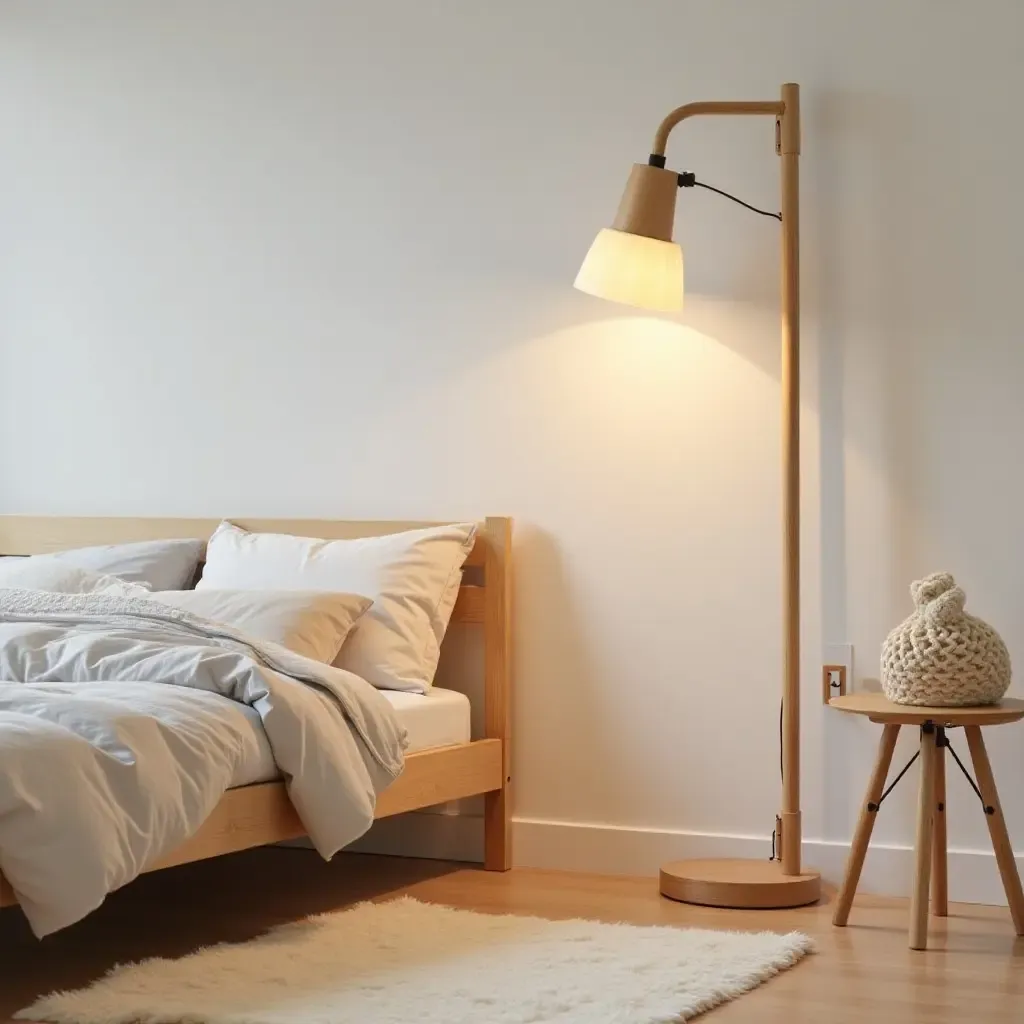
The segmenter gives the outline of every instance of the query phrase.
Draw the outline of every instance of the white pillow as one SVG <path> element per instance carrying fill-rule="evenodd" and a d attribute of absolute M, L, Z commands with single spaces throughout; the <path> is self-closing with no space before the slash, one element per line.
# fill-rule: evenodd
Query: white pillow
<path fill-rule="evenodd" d="M 150 597 L 148 587 L 131 583 L 110 575 L 90 573 L 80 568 L 69 566 L 47 559 L 11 557 L 0 560 L 0 588 L 47 591 L 72 594 L 105 593 L 128 597 Z"/>
<path fill-rule="evenodd" d="M 328 541 L 287 535 L 250 533 L 222 522 L 208 542 L 205 568 L 196 589 L 288 589 L 345 591 L 372 597 L 374 604 L 356 626 L 333 664 L 359 675 L 378 688 L 426 693 L 433 681 L 443 638 L 459 591 L 462 567 L 475 542 L 475 524 L 457 524 L 368 538 Z"/>
<path fill-rule="evenodd" d="M 356 622 L 372 605 L 372 599 L 347 593 L 297 591 L 203 590 L 161 591 L 148 595 L 151 599 L 236 628 L 256 639 L 280 644 L 299 654 L 325 664 L 331 664 Z"/>
<path fill-rule="evenodd" d="M 129 582 L 141 584 L 155 590 L 178 590 L 189 587 L 196 573 L 204 543 L 198 539 L 174 539 L 80 548 L 34 556 L 19 561 L 49 562 L 85 570 L 95 574 L 116 576 Z"/>

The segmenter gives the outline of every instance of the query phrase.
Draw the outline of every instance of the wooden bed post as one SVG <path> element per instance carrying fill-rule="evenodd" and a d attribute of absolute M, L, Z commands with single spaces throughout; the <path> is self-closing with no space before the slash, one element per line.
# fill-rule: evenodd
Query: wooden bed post
<path fill-rule="evenodd" d="M 485 794 L 485 849 L 484 866 L 487 870 L 504 871 L 511 867 L 511 745 L 510 677 L 511 553 L 512 519 L 499 517 L 490 517 L 485 520 L 484 533 L 486 542 L 484 612 L 484 704 L 486 737 L 500 739 L 502 744 L 503 788 Z"/>

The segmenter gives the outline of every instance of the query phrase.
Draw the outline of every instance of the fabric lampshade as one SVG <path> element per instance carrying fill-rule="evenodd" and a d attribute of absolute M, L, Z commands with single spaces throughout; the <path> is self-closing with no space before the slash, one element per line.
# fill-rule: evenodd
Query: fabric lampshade
<path fill-rule="evenodd" d="M 575 281 L 576 288 L 591 295 L 650 310 L 670 312 L 681 310 L 683 303 L 683 261 L 681 247 L 674 243 L 607 228 L 600 231 L 587 254 Z"/>
<path fill-rule="evenodd" d="M 670 312 L 680 310 L 683 303 L 683 261 L 681 248 L 671 241 L 678 177 L 675 172 L 644 164 L 635 164 L 632 170 L 612 227 L 601 230 L 591 247 L 575 280 L 575 287 L 589 294 L 649 310 Z"/>

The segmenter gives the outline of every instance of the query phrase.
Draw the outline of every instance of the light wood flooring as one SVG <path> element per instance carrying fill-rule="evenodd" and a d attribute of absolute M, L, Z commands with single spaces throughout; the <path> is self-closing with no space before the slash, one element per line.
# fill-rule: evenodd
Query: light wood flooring
<path fill-rule="evenodd" d="M 673 903 L 658 896 L 655 880 L 525 870 L 498 875 L 459 864 L 350 855 L 326 864 L 308 850 L 274 848 L 251 851 L 148 875 L 112 896 L 100 910 L 78 925 L 39 942 L 31 936 L 17 908 L 0 912 L 0 1024 L 9 1024 L 12 1013 L 46 991 L 83 985 L 116 963 L 155 955 L 176 956 L 213 942 L 246 940 L 275 924 L 368 899 L 385 899 L 403 892 L 424 900 L 480 911 L 729 929 L 803 930 L 818 940 L 819 952 L 752 993 L 704 1017 L 716 1023 L 755 1022 L 762 1024 L 941 1024 L 956 1022 L 1003 1024 L 1024 1021 L 1024 940 L 1015 940 L 1006 909 L 952 904 L 949 919 L 931 921 L 931 949 L 922 953 L 907 949 L 907 901 L 858 897 L 846 930 L 831 927 L 831 902 L 794 911 L 721 911 Z"/>

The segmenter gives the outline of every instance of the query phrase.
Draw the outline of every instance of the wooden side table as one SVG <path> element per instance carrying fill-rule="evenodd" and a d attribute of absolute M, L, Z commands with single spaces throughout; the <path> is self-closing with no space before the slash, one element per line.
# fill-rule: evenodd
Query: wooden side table
<path fill-rule="evenodd" d="M 1006 699 L 997 705 L 953 708 L 921 707 L 892 704 L 881 693 L 861 693 L 830 699 L 829 705 L 844 712 L 866 716 L 884 728 L 833 917 L 834 926 L 846 926 L 880 804 L 911 765 L 907 765 L 886 790 L 885 784 L 899 731 L 904 724 L 920 727 L 920 747 L 912 762 L 920 757 L 921 765 L 909 942 L 910 949 L 926 949 L 930 884 L 932 908 L 936 916 L 948 915 L 947 877 L 945 755 L 948 749 L 982 802 L 1000 875 L 1017 935 L 1024 935 L 1024 896 L 981 729 L 1024 719 L 1024 700 Z M 948 741 L 947 728 L 963 727 L 977 780 L 976 784 Z"/>

